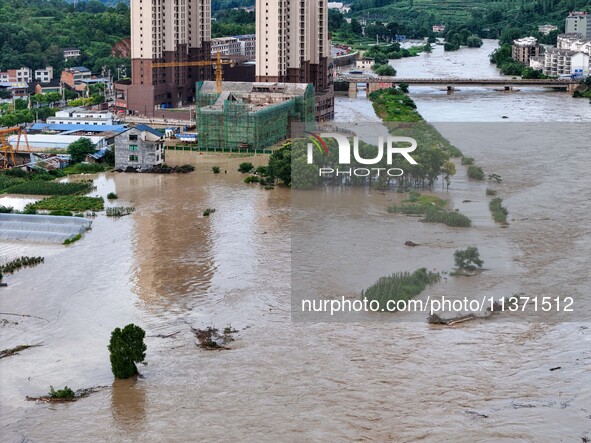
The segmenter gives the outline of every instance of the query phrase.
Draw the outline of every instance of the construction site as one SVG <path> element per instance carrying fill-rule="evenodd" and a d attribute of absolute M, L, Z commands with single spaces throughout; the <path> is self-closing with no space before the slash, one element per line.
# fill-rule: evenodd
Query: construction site
<path fill-rule="evenodd" d="M 291 128 L 294 123 L 306 126 L 313 127 L 315 119 L 315 101 L 314 90 L 312 84 L 281 83 L 223 82 L 221 92 L 218 84 L 213 81 L 197 82 L 196 91 L 196 127 L 200 149 L 228 152 L 237 152 L 266 148 L 290 137 Z"/>
<path fill-rule="evenodd" d="M 24 127 L 16 126 L 10 128 L 0 129 L 0 170 L 7 169 L 25 164 L 29 162 L 30 154 L 30 148 L 27 136 L 27 133 Z"/>

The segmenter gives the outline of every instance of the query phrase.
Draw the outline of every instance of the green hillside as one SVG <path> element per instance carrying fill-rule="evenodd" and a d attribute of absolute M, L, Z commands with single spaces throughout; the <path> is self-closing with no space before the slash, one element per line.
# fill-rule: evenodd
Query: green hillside
<path fill-rule="evenodd" d="M 431 25 L 440 23 L 459 26 L 466 25 L 484 37 L 498 37 L 504 28 L 515 27 L 520 28 L 525 33 L 533 33 L 539 24 L 554 24 L 563 29 L 566 15 L 572 10 L 582 10 L 591 12 L 591 0 L 353 0 L 351 17 L 378 20 L 385 22 L 398 22 L 403 30 L 411 35 L 417 33 L 425 35 Z"/>

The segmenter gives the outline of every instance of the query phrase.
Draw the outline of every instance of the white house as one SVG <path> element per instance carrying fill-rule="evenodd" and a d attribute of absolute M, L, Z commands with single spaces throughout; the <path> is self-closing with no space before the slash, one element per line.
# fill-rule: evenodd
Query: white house
<path fill-rule="evenodd" d="M 49 124 L 64 124 L 87 125 L 114 125 L 113 121 L 114 117 L 112 113 L 107 111 L 91 111 L 81 108 L 71 108 L 56 112 L 56 116 L 47 118 L 46 122 Z"/>
<path fill-rule="evenodd" d="M 49 83 L 53 78 L 54 70 L 53 72 L 53 67 L 49 66 L 44 69 L 39 69 L 35 70 L 34 79 L 42 83 Z"/>
<path fill-rule="evenodd" d="M 368 70 L 366 69 L 371 69 L 375 62 L 376 61 L 372 58 L 362 58 L 357 60 L 356 64 L 356 68 L 359 69 Z"/>

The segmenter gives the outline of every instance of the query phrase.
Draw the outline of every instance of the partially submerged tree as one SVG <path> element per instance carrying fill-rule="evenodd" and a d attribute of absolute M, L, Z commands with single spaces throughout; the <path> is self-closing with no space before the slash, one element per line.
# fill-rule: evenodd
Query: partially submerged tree
<path fill-rule="evenodd" d="M 89 139 L 84 137 L 72 143 L 68 147 L 68 153 L 71 157 L 71 164 L 79 163 L 84 161 L 87 155 L 96 152 L 96 147 L 94 143 Z"/>
<path fill-rule="evenodd" d="M 456 250 L 454 254 L 455 265 L 462 270 L 471 271 L 482 268 L 484 263 L 482 259 L 480 259 L 479 250 L 475 247 L 469 247 L 465 250 Z"/>
<path fill-rule="evenodd" d="M 145 352 L 147 348 L 144 342 L 145 335 L 145 331 L 141 328 L 133 324 L 129 324 L 122 329 L 116 328 L 112 333 L 108 348 L 110 352 L 110 359 L 112 371 L 116 378 L 124 379 L 129 378 L 138 373 L 136 364 L 145 360 Z"/>

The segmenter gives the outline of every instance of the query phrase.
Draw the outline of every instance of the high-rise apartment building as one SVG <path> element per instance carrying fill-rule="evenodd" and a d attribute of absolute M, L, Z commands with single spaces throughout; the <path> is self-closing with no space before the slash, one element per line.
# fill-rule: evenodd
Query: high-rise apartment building
<path fill-rule="evenodd" d="M 153 115 L 156 110 L 182 106 L 195 100 L 195 85 L 196 81 L 212 79 L 212 67 L 195 67 L 181 66 L 158 68 L 151 66 L 157 62 L 181 62 L 211 60 L 210 38 L 211 34 L 211 0 L 131 0 L 131 44 L 132 76 L 130 84 L 119 83 L 116 87 L 116 101 L 119 106 L 123 105 L 129 109 L 144 115 Z"/>
<path fill-rule="evenodd" d="M 581 35 L 585 39 L 591 39 L 591 15 L 586 12 L 572 11 L 574 12 L 570 12 L 566 19 L 565 28 L 565 33 L 577 33 Z"/>
<path fill-rule="evenodd" d="M 316 115 L 318 120 L 332 119 L 334 114 L 334 89 L 332 83 L 330 60 L 330 41 L 328 29 L 328 0 L 256 0 L 256 26 L 257 32 L 256 47 L 256 77 L 259 82 L 313 83 L 316 95 Z"/>

